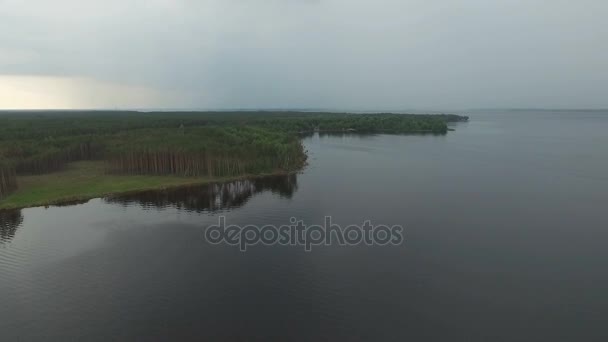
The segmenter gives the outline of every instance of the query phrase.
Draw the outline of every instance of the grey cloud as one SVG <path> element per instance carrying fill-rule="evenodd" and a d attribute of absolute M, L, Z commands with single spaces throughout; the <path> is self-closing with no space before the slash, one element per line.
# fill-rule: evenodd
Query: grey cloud
<path fill-rule="evenodd" d="M 608 107 L 608 99 L 603 93 L 608 81 L 608 26 L 603 23 L 608 14 L 608 3 L 602 0 L 563 1 L 520 0 L 400 1 L 390 0 L 368 1 L 327 0 L 323 1 L 271 1 L 219 0 L 187 1 L 153 0 L 146 1 L 0 0 L 0 75 L 43 75 L 81 77 L 124 85 L 150 87 L 179 94 L 184 107 L 291 107 L 367 109 L 406 108 L 535 107 Z"/>

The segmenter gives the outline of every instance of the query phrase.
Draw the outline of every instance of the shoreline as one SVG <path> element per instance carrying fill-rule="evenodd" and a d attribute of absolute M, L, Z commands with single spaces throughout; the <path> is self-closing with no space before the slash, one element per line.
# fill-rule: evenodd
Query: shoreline
<path fill-rule="evenodd" d="M 303 165 L 300 169 L 292 171 L 278 171 L 269 173 L 257 174 L 247 174 L 236 176 L 231 176 L 212 178 L 205 178 L 197 179 L 190 177 L 168 176 L 136 176 L 130 175 L 118 176 L 127 180 L 135 180 L 138 178 L 154 178 L 154 184 L 133 187 L 122 190 L 99 191 L 89 192 L 85 189 L 82 189 L 82 194 L 78 194 L 66 196 L 59 195 L 45 199 L 39 198 L 28 200 L 20 199 L 27 196 L 30 189 L 26 188 L 22 191 L 12 194 L 0 201 L 0 213 L 16 210 L 41 207 L 59 206 L 66 205 L 83 203 L 93 199 L 106 198 L 123 195 L 135 194 L 148 191 L 162 191 L 197 186 L 227 183 L 242 180 L 252 180 L 272 176 L 289 175 L 301 172 L 307 165 Z M 42 177 L 49 178 L 61 176 L 61 172 L 52 174 L 40 176 L 25 176 L 28 177 Z M 99 185 L 104 180 L 100 180 L 96 185 Z"/>

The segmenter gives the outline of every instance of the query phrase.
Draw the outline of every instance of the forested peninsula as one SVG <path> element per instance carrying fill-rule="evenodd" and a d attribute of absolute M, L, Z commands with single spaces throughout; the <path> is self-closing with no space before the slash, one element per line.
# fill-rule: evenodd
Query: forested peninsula
<path fill-rule="evenodd" d="M 466 121 L 469 117 L 454 115 L 313 113 L 309 112 L 225 112 L 52 111 L 0 112 L 0 209 L 7 209 L 56 204 L 68 201 L 82 200 L 114 194 L 230 180 L 264 175 L 298 172 L 306 163 L 307 157 L 301 141 L 302 135 L 313 132 L 412 134 L 447 134 L 449 122 Z"/>

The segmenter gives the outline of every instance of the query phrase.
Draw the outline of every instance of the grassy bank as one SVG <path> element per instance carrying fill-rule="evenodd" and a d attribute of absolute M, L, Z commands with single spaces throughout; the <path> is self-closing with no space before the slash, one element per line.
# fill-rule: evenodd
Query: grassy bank
<path fill-rule="evenodd" d="M 174 187 L 227 181 L 244 177 L 191 177 L 169 176 L 135 175 L 117 175 L 105 173 L 105 163 L 100 161 L 83 161 L 71 163 L 63 171 L 40 175 L 18 176 L 19 189 L 0 202 L 0 209 L 11 209 L 49 205 L 101 197 L 109 195 L 146 190 L 162 189 Z"/>

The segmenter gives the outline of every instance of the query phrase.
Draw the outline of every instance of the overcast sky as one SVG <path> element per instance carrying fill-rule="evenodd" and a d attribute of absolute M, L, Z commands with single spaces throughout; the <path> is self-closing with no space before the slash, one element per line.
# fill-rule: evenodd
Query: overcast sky
<path fill-rule="evenodd" d="M 460 109 L 486 107 L 518 107 L 591 108 L 608 107 L 608 0 L 220 0 L 0 0 L 0 108 L 296 108 L 375 109 Z"/>

